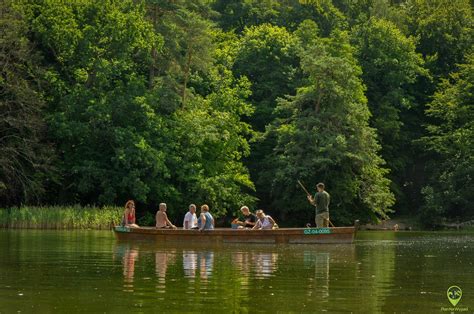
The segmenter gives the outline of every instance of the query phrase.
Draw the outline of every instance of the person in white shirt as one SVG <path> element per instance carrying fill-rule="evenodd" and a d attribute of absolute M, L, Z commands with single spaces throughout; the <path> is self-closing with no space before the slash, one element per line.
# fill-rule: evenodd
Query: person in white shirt
<path fill-rule="evenodd" d="M 186 214 L 184 218 L 183 225 L 183 229 L 197 229 L 198 227 L 197 223 L 198 223 L 197 217 L 196 214 L 196 205 L 192 204 L 190 205 L 189 206 L 189 210 Z"/>
<path fill-rule="evenodd" d="M 264 215 L 266 214 L 261 209 L 256 211 L 256 215 L 258 219 L 255 225 L 252 229 L 262 230 L 265 229 L 270 229 L 270 230 L 274 228 L 276 224 L 272 217 L 268 215 Z"/>

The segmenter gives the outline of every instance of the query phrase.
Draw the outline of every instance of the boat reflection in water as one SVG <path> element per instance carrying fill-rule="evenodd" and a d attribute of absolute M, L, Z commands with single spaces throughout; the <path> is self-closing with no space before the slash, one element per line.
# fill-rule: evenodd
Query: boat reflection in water
<path fill-rule="evenodd" d="M 267 278 L 273 276 L 277 269 L 278 253 L 274 252 L 266 253 L 258 253 L 256 252 L 252 254 L 252 263 L 253 269 L 255 273 L 255 278 L 260 279 Z"/>
<path fill-rule="evenodd" d="M 166 277 L 169 266 L 176 262 L 176 250 L 169 250 L 165 251 L 159 251 L 155 252 L 155 273 L 158 281 L 157 290 L 163 292 L 166 285 Z"/>
<path fill-rule="evenodd" d="M 277 252 L 271 252 L 239 251 L 232 253 L 232 263 L 243 276 L 251 276 L 258 279 L 262 279 L 267 278 L 273 276 L 276 270 L 277 270 L 278 254 Z"/>
<path fill-rule="evenodd" d="M 182 254 L 183 260 L 183 264 L 184 276 L 187 277 L 194 278 L 196 277 L 197 259 L 198 261 L 197 252 L 193 251 L 183 251 Z"/>
<path fill-rule="evenodd" d="M 212 274 L 214 265 L 214 251 L 201 251 L 183 250 L 183 268 L 185 276 L 186 277 L 195 279 L 198 274 L 201 280 L 207 281 Z"/>
<path fill-rule="evenodd" d="M 293 247 L 285 245 L 261 245 L 249 247 L 240 245 L 214 246 L 198 246 L 194 244 L 168 245 L 158 245 L 154 243 L 123 243 L 117 245 L 115 251 L 115 258 L 122 263 L 123 291 L 134 292 L 150 289 L 159 294 L 154 297 L 166 299 L 167 295 L 179 289 L 191 295 L 197 295 L 204 294 L 216 288 L 216 284 L 225 280 L 234 291 L 239 290 L 239 294 L 242 298 L 249 297 L 255 287 L 259 287 L 263 289 L 273 289 L 276 283 L 282 285 L 294 281 L 295 277 L 300 278 L 298 287 L 302 290 L 293 297 L 295 302 L 310 304 L 318 299 L 323 309 L 330 302 L 329 297 L 339 282 L 343 282 L 346 278 L 340 277 L 350 269 L 354 268 L 355 253 L 353 245 L 330 246 L 320 245 L 316 247 L 312 245 L 304 245 Z M 275 296 L 282 291 L 275 290 Z M 352 273 L 351 278 L 357 275 Z"/>
<path fill-rule="evenodd" d="M 322 303 L 326 303 L 331 302 L 329 298 L 331 289 L 331 281 L 333 285 L 340 275 L 340 269 L 346 269 L 352 267 L 355 259 L 355 251 L 353 245 L 332 246 L 322 245 L 319 250 L 305 249 L 303 253 L 303 267 L 308 273 L 308 279 L 306 292 L 307 298 L 321 300 Z M 323 304 L 321 308 L 322 310 L 325 306 Z M 331 279 L 331 273 L 333 278 Z"/>
<path fill-rule="evenodd" d="M 136 263 L 138 259 L 139 253 L 138 247 L 133 247 L 126 245 L 128 246 L 116 246 L 114 252 L 114 256 L 121 258 L 121 262 L 123 266 L 123 279 L 124 277 L 123 290 L 125 292 L 134 292 L 135 263 Z"/>

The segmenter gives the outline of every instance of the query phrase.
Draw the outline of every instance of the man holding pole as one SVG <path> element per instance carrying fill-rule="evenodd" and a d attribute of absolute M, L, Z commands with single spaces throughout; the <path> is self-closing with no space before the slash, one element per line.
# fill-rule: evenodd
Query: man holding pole
<path fill-rule="evenodd" d="M 325 187 L 324 183 L 319 183 L 316 185 L 317 191 L 313 198 L 312 196 L 308 194 L 307 197 L 310 203 L 315 206 L 316 213 L 315 218 L 316 227 L 318 228 L 325 227 L 329 227 L 329 209 L 330 197 L 329 193 L 325 191 Z"/>

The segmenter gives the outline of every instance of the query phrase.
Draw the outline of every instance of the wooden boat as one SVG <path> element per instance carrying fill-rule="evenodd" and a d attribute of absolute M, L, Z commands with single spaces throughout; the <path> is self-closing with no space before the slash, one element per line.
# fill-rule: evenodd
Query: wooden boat
<path fill-rule="evenodd" d="M 356 233 L 357 225 L 349 227 L 315 228 L 282 228 L 271 230 L 258 230 L 219 228 L 212 230 L 198 231 L 200 230 L 166 229 L 158 229 L 151 227 L 132 228 L 120 226 L 114 226 L 114 232 L 118 240 L 150 240 L 162 243 L 174 242 L 193 243 L 191 242 L 212 243 L 248 243 L 289 244 L 352 243 Z"/>

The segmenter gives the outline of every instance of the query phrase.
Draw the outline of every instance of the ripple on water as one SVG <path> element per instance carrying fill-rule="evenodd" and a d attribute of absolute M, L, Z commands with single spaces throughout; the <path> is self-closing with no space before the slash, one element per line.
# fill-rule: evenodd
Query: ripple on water
<path fill-rule="evenodd" d="M 429 311 L 445 303 L 446 284 L 456 283 L 466 291 L 474 291 L 474 237 L 470 235 L 442 234 L 393 234 L 374 233 L 364 234 L 352 245 L 275 245 L 201 246 L 185 245 L 157 246 L 153 244 L 118 243 L 107 233 L 103 233 L 94 241 L 96 233 L 80 233 L 69 235 L 62 232 L 33 233 L 23 232 L 10 237 L 0 237 L 0 283 L 0 299 L 7 312 L 30 311 L 34 307 L 37 312 L 58 311 L 122 312 L 127 309 L 147 312 L 160 310 L 181 312 L 185 309 L 197 312 L 212 308 L 225 312 L 250 311 L 259 300 L 264 300 L 273 310 L 298 312 L 315 310 L 336 312 Z"/>

